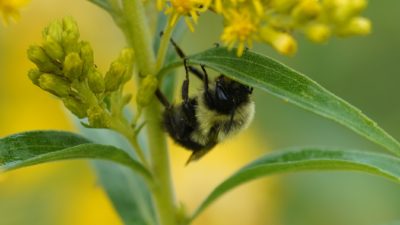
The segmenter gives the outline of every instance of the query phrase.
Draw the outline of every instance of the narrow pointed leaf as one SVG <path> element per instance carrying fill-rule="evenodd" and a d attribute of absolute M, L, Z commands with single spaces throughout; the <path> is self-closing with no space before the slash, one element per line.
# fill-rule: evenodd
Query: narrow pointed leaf
<path fill-rule="evenodd" d="M 95 161 L 93 165 L 100 182 L 121 219 L 125 225 L 150 225 L 157 224 L 155 215 L 152 204 L 150 192 L 142 176 L 132 172 L 132 171 L 118 165 L 102 161 Z M 119 135 L 108 130 L 96 129 L 85 129 L 84 127 L 80 127 L 81 132 L 88 137 L 100 144 L 111 144 L 125 150 L 132 158 L 137 158 L 129 143 Z"/>
<path fill-rule="evenodd" d="M 88 1 L 93 3 L 94 4 L 107 11 L 111 12 L 112 10 L 112 8 L 108 2 L 109 1 L 103 0 L 88 0 Z"/>
<path fill-rule="evenodd" d="M 400 220 L 396 220 L 398 221 L 393 221 L 388 223 L 380 224 L 383 225 L 400 225 Z"/>
<path fill-rule="evenodd" d="M 360 171 L 388 178 L 400 183 L 400 159 L 387 155 L 360 151 L 338 150 L 311 148 L 281 150 L 258 159 L 244 167 L 217 186 L 194 213 L 191 220 L 197 217 L 201 212 L 222 195 L 236 187 L 242 184 L 265 176 L 281 173 L 317 170 L 343 170 Z"/>
<path fill-rule="evenodd" d="M 13 135 L 0 139 L 0 169 L 6 171 L 43 163 L 62 160 L 73 159 L 97 159 L 108 160 L 126 166 L 148 178 L 150 177 L 150 173 L 139 163 L 122 150 L 112 146 L 93 144 L 88 140 L 79 135 L 67 132 L 55 131 L 33 131 Z"/>
<path fill-rule="evenodd" d="M 400 156 L 400 144 L 373 121 L 356 108 L 324 88 L 306 76 L 268 57 L 248 51 L 245 52 L 242 57 L 237 57 L 235 50 L 229 51 L 225 48 L 218 47 L 207 50 L 189 57 L 189 64 L 202 64 L 214 70 L 248 85 L 268 92 L 291 103 L 322 116 L 333 120 L 349 128 L 370 140 L 384 147 L 396 155 Z M 182 64 L 180 63 L 172 63 L 159 73 L 165 73 L 172 69 Z"/>

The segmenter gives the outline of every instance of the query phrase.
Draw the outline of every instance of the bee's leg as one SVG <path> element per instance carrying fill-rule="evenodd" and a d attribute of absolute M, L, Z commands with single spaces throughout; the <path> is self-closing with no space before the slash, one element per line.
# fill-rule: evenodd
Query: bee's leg
<path fill-rule="evenodd" d="M 182 85 L 182 98 L 185 105 L 189 104 L 189 71 L 186 58 L 185 60 L 184 58 L 184 63 L 185 71 L 186 75 Z"/>
<path fill-rule="evenodd" d="M 171 38 L 170 40 L 180 58 L 185 59 L 186 59 L 186 56 L 182 49 L 177 45 L 175 41 Z M 201 80 L 203 80 L 204 74 L 196 68 L 191 66 L 187 66 L 188 70 Z"/>
<path fill-rule="evenodd" d="M 209 89 L 208 84 L 208 75 L 206 69 L 205 71 L 205 66 L 203 65 L 201 65 L 202 70 L 204 74 L 204 78 L 203 81 L 204 85 L 204 89 L 208 94 Z"/>
<path fill-rule="evenodd" d="M 155 94 L 156 94 L 156 96 L 160 102 L 165 108 L 169 108 L 171 105 L 165 96 L 158 87 Z"/>
<path fill-rule="evenodd" d="M 201 65 L 201 67 L 204 73 L 203 85 L 204 91 L 204 95 L 205 103 L 211 108 L 215 108 L 215 101 L 212 94 L 209 89 L 208 76 L 207 72 L 204 65 Z"/>
<path fill-rule="evenodd" d="M 176 52 L 180 58 L 185 59 L 186 57 L 185 53 L 183 51 L 171 37 L 170 41 L 173 46 L 174 46 Z"/>

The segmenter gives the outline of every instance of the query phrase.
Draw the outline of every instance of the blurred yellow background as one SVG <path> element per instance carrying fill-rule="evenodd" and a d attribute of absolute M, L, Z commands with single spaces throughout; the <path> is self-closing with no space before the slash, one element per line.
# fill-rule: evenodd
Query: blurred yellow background
<path fill-rule="evenodd" d="M 383 224 L 400 219 L 400 186 L 371 176 L 341 172 L 324 172 L 320 173 L 307 173 L 264 179 L 239 188 L 223 197 L 208 209 L 194 224 L 199 225 L 246 225 L 370 225 Z M 373 32 L 370 36 L 347 39 L 334 39 L 325 45 L 316 45 L 300 38 L 298 54 L 292 58 L 281 57 L 266 46 L 256 46 L 256 51 L 272 56 L 306 74 L 362 110 L 395 137 L 400 137 L 400 95 L 398 62 L 400 58 L 400 1 L 389 0 L 385 1 L 371 1 L 365 15 L 373 21 Z M 71 15 L 78 21 L 82 39 L 90 41 L 95 51 L 95 62 L 104 72 L 110 62 L 124 45 L 123 37 L 108 15 L 97 7 L 84 0 L 34 0 L 23 9 L 20 22 L 6 27 L 0 25 L 0 136 L 29 130 L 48 129 L 74 130 L 73 124 L 59 101 L 31 84 L 25 73 L 33 66 L 26 58 L 26 50 L 30 44 L 40 42 L 41 29 L 52 20 Z M 256 90 L 255 97 L 257 107 L 256 120 L 250 129 L 237 137 L 222 144 L 201 161 L 187 167 L 182 166 L 190 153 L 172 144 L 171 157 L 173 164 L 173 174 L 178 198 L 191 210 L 224 178 L 244 164 L 268 151 L 295 145 L 323 145 L 375 150 L 380 149 L 342 127 L 294 107 L 267 94 Z M 120 221 L 91 169 L 91 165 L 84 161 L 69 161 L 36 166 L 0 175 L 0 225 L 121 225 Z M 210 13 L 200 20 L 199 26 L 195 33 L 188 32 L 184 37 L 182 47 L 189 53 L 200 51 L 213 45 L 218 39 L 220 25 L 212 21 L 215 17 Z"/>
<path fill-rule="evenodd" d="M 0 135 L 4 136 L 23 131 L 45 129 L 75 130 L 66 112 L 58 100 L 31 84 L 25 73 L 33 66 L 26 58 L 26 50 L 30 44 L 40 42 L 41 30 L 52 20 L 71 15 L 78 21 L 81 32 L 81 38 L 91 42 L 95 51 L 96 64 L 104 71 L 110 62 L 124 45 L 123 37 L 108 15 L 99 8 L 86 1 L 78 0 L 68 1 L 34 0 L 21 11 L 22 17 L 18 23 L 11 23 L 8 27 L 0 26 L 0 107 Z M 118 225 L 122 223 L 98 183 L 89 163 L 82 161 L 52 163 L 23 169 L 0 175 L 0 225 L 44 225 L 48 224 L 67 225 Z M 218 150 L 200 164 L 183 167 L 189 152 L 175 146 L 172 150 L 174 182 L 176 182 L 177 196 L 191 211 L 219 182 L 245 163 L 251 160 L 259 151 L 255 142 L 255 138 L 250 132 L 222 145 Z M 195 224 L 219 224 L 227 222 L 231 224 L 260 224 L 266 220 L 275 225 L 273 214 L 275 208 L 264 200 L 276 197 L 258 194 L 275 187 L 271 184 L 266 189 L 265 180 L 236 190 L 234 194 L 223 199 L 208 210 Z M 244 216 L 233 218 L 231 214 Z"/>

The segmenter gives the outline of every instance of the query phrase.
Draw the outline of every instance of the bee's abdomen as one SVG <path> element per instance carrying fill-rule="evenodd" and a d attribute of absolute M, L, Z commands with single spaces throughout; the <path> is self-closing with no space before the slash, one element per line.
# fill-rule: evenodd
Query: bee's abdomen
<path fill-rule="evenodd" d="M 190 150 L 194 151 L 198 151 L 204 149 L 205 145 L 196 141 L 191 138 L 193 133 L 199 129 L 199 124 L 196 118 L 195 113 L 195 108 L 197 105 L 196 99 L 190 99 L 189 103 L 186 104 L 176 105 L 166 109 L 163 115 L 164 128 L 172 139 L 179 144 L 184 147 Z"/>

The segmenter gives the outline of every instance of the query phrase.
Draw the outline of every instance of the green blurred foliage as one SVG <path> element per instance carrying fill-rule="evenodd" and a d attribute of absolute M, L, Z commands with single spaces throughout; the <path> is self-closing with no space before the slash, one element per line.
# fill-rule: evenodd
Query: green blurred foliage
<path fill-rule="evenodd" d="M 312 78 L 336 94 L 362 110 L 395 137 L 400 138 L 400 102 L 398 98 L 400 94 L 400 73 L 398 67 L 400 56 L 400 10 L 400 0 L 387 0 L 385 1 L 371 1 L 364 15 L 372 20 L 373 26 L 373 33 L 366 37 L 357 37 L 342 39 L 331 39 L 327 44 L 317 45 L 299 36 L 300 41 L 298 54 L 291 58 L 280 56 L 269 47 L 264 45 L 257 45 L 254 50 L 279 60 Z M 314 172 L 285 176 L 280 190 L 275 191 L 281 198 L 281 203 L 275 207 L 281 207 L 280 219 L 282 225 L 360 225 L 389 224 L 400 219 L 400 186 L 382 179 L 361 174 L 342 172 Z M 267 151 L 297 145 L 315 145 L 334 146 L 379 151 L 380 147 L 369 142 L 343 127 L 277 99 L 269 94 L 255 90 L 255 98 L 257 111 L 255 121 L 250 129 L 257 129 L 260 141 L 264 141 L 266 145 L 259 145 L 260 150 Z M 68 191 L 79 186 L 83 178 L 74 176 L 82 166 L 75 170 L 63 169 L 58 174 L 48 177 L 34 188 L 20 188 L 25 191 L 13 192 L 0 186 L 1 198 L 0 210 L 1 214 L 0 225 L 35 224 L 41 225 L 52 224 L 58 219 L 64 208 L 56 202 L 69 201 L 61 196 L 69 196 Z M 93 42 L 100 68 L 105 70 L 108 61 L 116 55 L 123 42 L 120 32 L 113 26 L 110 18 L 98 8 L 86 2 L 75 0 L 71 4 L 85 5 L 81 11 L 75 11 L 65 6 L 62 10 L 49 10 L 56 5 L 50 6 L 43 3 L 42 27 L 50 20 L 71 14 L 80 22 L 82 35 Z M 200 21 L 199 25 L 194 33 L 187 32 L 183 40 L 182 47 L 187 54 L 198 52 L 210 47 L 219 40 L 221 20 L 211 13 L 207 13 Z M 3 64 L 3 59 L 10 57 L 2 51 L 12 52 L 3 41 L 2 31 L 0 29 L 0 66 L 5 69 L 12 65 Z M 35 29 L 27 33 L 33 35 L 30 41 L 25 37 L 24 48 L 39 38 L 41 29 L 37 24 Z M 9 102 L 5 100 L 15 96 L 2 89 L 0 93 L 0 105 L 5 108 Z M 34 11 L 28 11 L 22 18 L 21 24 L 38 13 Z M 112 30 L 104 31 L 103 26 L 92 25 L 106 23 Z M 0 75 L 0 83 L 8 79 L 3 71 Z M 111 39 L 113 43 L 104 47 L 97 43 L 107 43 Z M 12 33 L 19 27 L 18 23 L 8 31 Z M 96 15 L 89 18 L 83 14 Z"/>
<path fill-rule="evenodd" d="M 267 46 L 257 46 L 254 50 L 279 60 L 312 78 L 331 91 L 362 110 L 367 115 L 376 121 L 386 130 L 395 137 L 400 138 L 400 87 L 400 73 L 398 68 L 400 56 L 400 13 L 400 1 L 391 0 L 387 1 L 369 1 L 369 5 L 364 15 L 372 20 L 373 32 L 368 36 L 342 39 L 336 38 L 323 45 L 317 45 L 299 36 L 299 52 L 292 58 L 280 56 Z M 338 172 L 325 173 L 310 173 L 285 176 L 279 194 L 282 198 L 280 219 L 283 225 L 362 225 L 383 224 L 400 219 L 400 185 L 362 174 Z M 252 126 L 259 131 L 259 136 L 269 148 L 264 151 L 299 145 L 314 145 L 348 147 L 358 149 L 380 151 L 380 147 L 371 143 L 343 127 L 277 99 L 271 95 L 255 90 L 256 119 Z M 194 34 L 188 34 L 184 46 L 187 51 L 195 52 L 211 46 L 217 40 L 219 27 L 214 25 L 213 16 L 209 15 L 208 21 L 204 21 Z"/>

